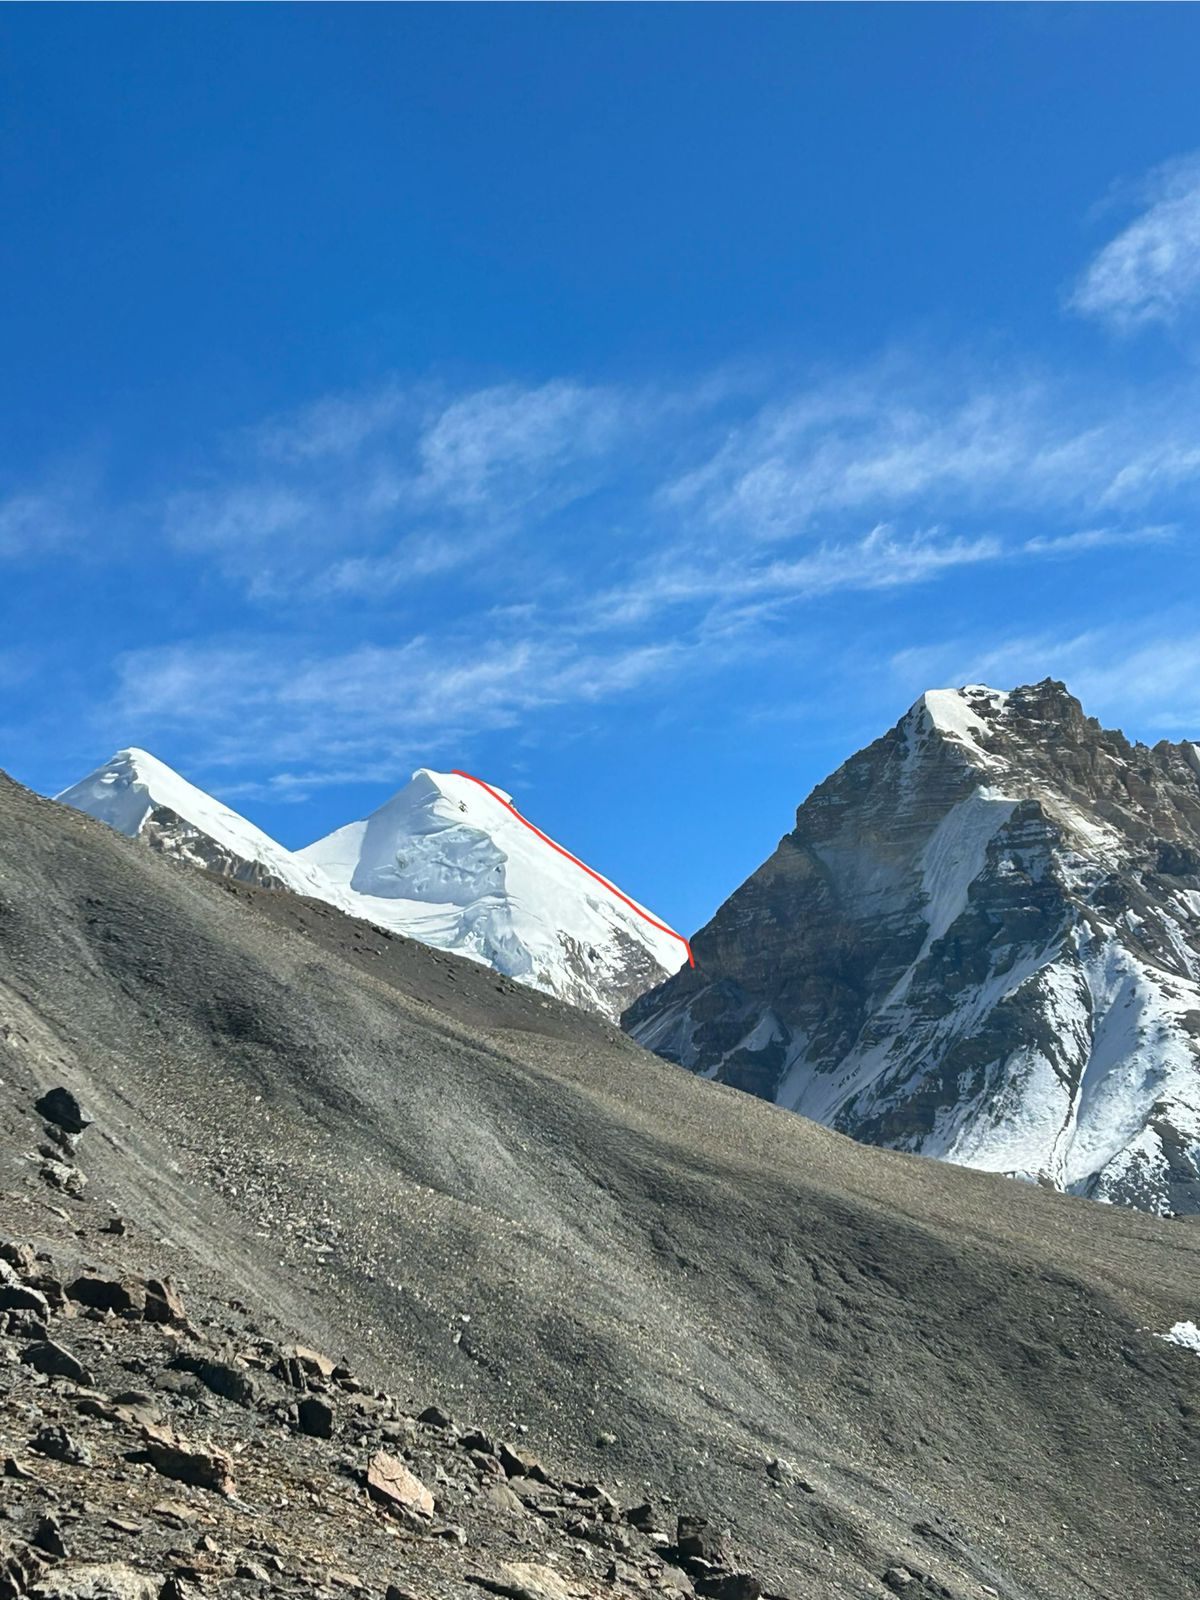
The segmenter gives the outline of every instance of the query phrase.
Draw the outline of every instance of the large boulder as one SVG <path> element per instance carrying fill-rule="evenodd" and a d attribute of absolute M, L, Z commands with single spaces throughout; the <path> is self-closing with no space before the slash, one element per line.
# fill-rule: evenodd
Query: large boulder
<path fill-rule="evenodd" d="M 178 1436 L 169 1428 L 151 1426 L 144 1430 L 144 1456 L 159 1473 L 175 1480 L 227 1496 L 235 1491 L 231 1457 L 224 1451 L 212 1445 L 195 1445 Z"/>
<path fill-rule="evenodd" d="M 397 1458 L 380 1450 L 372 1457 L 367 1470 L 367 1487 L 373 1499 L 390 1509 L 398 1509 L 431 1518 L 434 1511 L 434 1497 L 427 1487 Z"/>
<path fill-rule="evenodd" d="M 64 1087 L 57 1086 L 44 1093 L 35 1103 L 35 1109 L 48 1121 L 72 1134 L 80 1134 L 94 1121 L 84 1110 L 76 1096 Z"/>
<path fill-rule="evenodd" d="M 112 1279 L 89 1274 L 78 1277 L 66 1287 L 66 1294 L 69 1299 L 90 1308 L 133 1317 L 141 1317 L 145 1313 L 147 1294 L 145 1283 L 135 1278 Z"/>

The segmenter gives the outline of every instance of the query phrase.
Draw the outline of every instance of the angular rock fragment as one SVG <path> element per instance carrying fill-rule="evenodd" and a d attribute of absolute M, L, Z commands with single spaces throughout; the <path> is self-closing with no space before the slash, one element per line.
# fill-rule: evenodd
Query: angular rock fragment
<path fill-rule="evenodd" d="M 495 1482 L 482 1492 L 481 1504 L 491 1512 L 503 1515 L 526 1516 L 525 1505 L 518 1494 L 507 1483 Z"/>
<path fill-rule="evenodd" d="M 123 1563 L 68 1563 L 56 1567 L 30 1591 L 32 1600 L 157 1600 L 163 1580 Z"/>
<path fill-rule="evenodd" d="M 549 1475 L 543 1465 L 533 1456 L 520 1452 L 501 1442 L 494 1451 L 506 1474 L 510 1478 L 519 1477 L 542 1482 L 549 1482 Z"/>
<path fill-rule="evenodd" d="M 303 1391 L 311 1387 L 325 1388 L 333 1378 L 336 1368 L 336 1363 L 315 1350 L 299 1345 L 281 1348 L 278 1360 L 272 1370 L 274 1375 L 290 1386 Z"/>
<path fill-rule="evenodd" d="M 457 1442 L 460 1448 L 470 1453 L 477 1453 L 493 1457 L 496 1453 L 496 1447 L 494 1441 L 479 1429 L 471 1429 L 459 1436 Z"/>
<path fill-rule="evenodd" d="M 160 1420 L 160 1414 L 152 1397 L 139 1391 L 125 1391 L 107 1401 L 91 1396 L 86 1396 L 77 1403 L 77 1409 L 83 1415 L 114 1423 L 141 1428 L 156 1425 Z"/>
<path fill-rule="evenodd" d="M 5 1261 L 24 1278 L 29 1277 L 30 1272 L 37 1272 L 37 1258 L 31 1245 L 20 1245 L 10 1238 L 0 1241 L 0 1261 Z"/>
<path fill-rule="evenodd" d="M 235 1486 L 232 1471 L 232 1459 L 227 1453 L 214 1446 L 191 1444 L 167 1428 L 149 1427 L 144 1430 L 144 1455 L 161 1475 L 226 1496 L 234 1494 Z"/>
<path fill-rule="evenodd" d="M 300 1431 L 309 1436 L 325 1439 L 332 1439 L 334 1428 L 334 1410 L 328 1403 L 314 1396 L 306 1396 L 299 1404 L 297 1409 Z"/>
<path fill-rule="evenodd" d="M 195 1376 L 209 1391 L 246 1408 L 253 1408 L 259 1399 L 258 1386 L 245 1370 L 230 1363 L 184 1353 L 169 1362 L 169 1370 L 188 1372 Z"/>
<path fill-rule="evenodd" d="M 0 1287 L 0 1311 L 25 1311 L 32 1312 L 45 1322 L 50 1319 L 50 1308 L 46 1298 L 40 1291 L 19 1283 Z"/>
<path fill-rule="evenodd" d="M 501 1562 L 495 1573 L 465 1575 L 467 1581 L 492 1593 L 507 1597 L 507 1600 L 569 1600 L 572 1592 L 561 1575 L 548 1566 L 539 1563 Z"/>
<path fill-rule="evenodd" d="M 69 1553 L 58 1521 L 53 1515 L 42 1515 L 33 1531 L 32 1542 L 38 1549 L 54 1559 L 64 1559 Z"/>
<path fill-rule="evenodd" d="M 36 1271 L 36 1256 L 31 1246 L 13 1241 L 0 1241 L 0 1259 L 15 1269 L 20 1276 L 26 1277 Z"/>
<path fill-rule="evenodd" d="M 42 1571 L 42 1561 L 38 1553 L 30 1544 L 15 1542 L 0 1542 L 0 1600 L 19 1600 L 37 1580 Z"/>
<path fill-rule="evenodd" d="M 29 1345 L 21 1352 L 20 1361 L 37 1371 L 53 1377 L 61 1377 L 80 1384 L 90 1385 L 92 1380 L 87 1368 L 66 1348 L 52 1340 L 39 1340 Z"/>
<path fill-rule="evenodd" d="M 710 1526 L 708 1519 L 692 1514 L 684 1514 L 677 1518 L 676 1551 L 681 1561 L 702 1560 L 716 1566 L 725 1564 L 727 1557 L 726 1543 L 723 1534 Z"/>
<path fill-rule="evenodd" d="M 434 1512 L 434 1497 L 427 1487 L 399 1460 L 380 1450 L 372 1457 L 367 1470 L 367 1487 L 374 1499 L 387 1506 L 399 1507 L 426 1517 L 432 1517 Z"/>
<path fill-rule="evenodd" d="M 749 1574 L 737 1572 L 712 1574 L 693 1579 L 696 1594 L 708 1600 L 760 1600 L 762 1585 L 756 1578 Z"/>
<path fill-rule="evenodd" d="M 173 1323 L 187 1320 L 184 1305 L 170 1278 L 159 1279 L 151 1278 L 146 1280 L 146 1296 L 144 1315 L 146 1321 L 156 1323 Z"/>
<path fill-rule="evenodd" d="M 40 1176 L 52 1187 L 73 1197 L 78 1197 L 82 1194 L 87 1182 L 85 1175 L 76 1167 L 55 1159 L 45 1159 L 39 1169 Z"/>
<path fill-rule="evenodd" d="M 641 1532 L 649 1534 L 657 1531 L 657 1524 L 653 1506 L 649 1503 L 642 1503 L 627 1509 L 623 1512 L 623 1519 L 631 1526 Z"/>
<path fill-rule="evenodd" d="M 30 1448 L 43 1456 L 72 1465 L 90 1466 L 92 1461 L 91 1453 L 83 1443 L 77 1440 L 60 1424 L 45 1424 L 31 1441 Z"/>

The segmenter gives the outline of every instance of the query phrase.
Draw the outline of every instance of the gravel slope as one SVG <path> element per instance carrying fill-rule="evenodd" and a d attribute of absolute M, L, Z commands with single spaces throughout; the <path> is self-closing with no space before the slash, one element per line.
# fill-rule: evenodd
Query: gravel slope
<path fill-rule="evenodd" d="M 885 1596 L 884 1571 L 908 1564 L 953 1596 L 1040 1600 L 1200 1594 L 1192 1526 L 1200 1469 L 1200 1360 L 1146 1332 L 1198 1317 L 1200 1230 L 914 1158 L 873 1150 L 654 1059 L 611 1028 L 470 964 L 385 935 L 316 903 L 207 877 L 0 778 L 0 1206 L 55 1205 L 86 1229 L 111 1207 L 161 1244 L 170 1267 L 208 1293 L 243 1298 L 280 1328 L 337 1351 L 409 1405 L 438 1402 L 501 1432 L 524 1423 L 531 1449 L 575 1471 L 700 1506 L 730 1525 L 754 1572 L 792 1599 Z M 90 1104 L 84 1199 L 51 1195 L 37 1172 L 35 1095 L 61 1081 Z M 783 1456 L 815 1493 L 767 1473 Z"/>

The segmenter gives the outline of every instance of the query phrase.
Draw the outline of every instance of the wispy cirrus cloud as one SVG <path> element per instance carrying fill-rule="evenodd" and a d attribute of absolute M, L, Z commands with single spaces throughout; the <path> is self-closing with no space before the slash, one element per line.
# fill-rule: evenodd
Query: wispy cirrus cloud
<path fill-rule="evenodd" d="M 1039 535 L 1026 539 L 1019 547 L 1019 552 L 1027 555 L 1068 558 L 1107 548 L 1163 546 L 1172 543 L 1179 537 L 1180 529 L 1173 524 L 1151 524 L 1146 526 L 1120 527 L 1097 527 L 1050 535 Z"/>
<path fill-rule="evenodd" d="M 668 386 L 591 384 L 565 378 L 458 390 L 387 382 L 361 394 L 330 395 L 215 446 L 203 468 L 162 497 L 160 569 L 209 574 L 207 628 L 181 606 L 175 639 L 124 652 L 113 666 L 114 687 L 94 718 L 121 743 L 178 734 L 202 766 L 268 774 L 282 785 L 378 779 L 495 730 L 547 727 L 555 710 L 663 702 L 670 690 L 726 670 L 749 694 L 821 624 L 821 599 L 872 607 L 873 622 L 942 603 L 921 597 L 938 586 L 964 597 L 974 572 L 990 571 L 1002 587 L 1021 566 L 1190 551 L 1200 495 L 1200 449 L 1190 433 L 1197 387 L 1189 375 L 1155 393 L 1072 384 L 1021 365 L 920 349 L 835 373 L 759 372 L 755 381 Z M 241 626 L 247 643 L 229 644 L 228 629 Z"/>
<path fill-rule="evenodd" d="M 282 787 L 380 777 L 495 730 L 543 725 L 553 710 L 649 702 L 679 684 L 793 652 L 806 607 L 825 596 L 874 596 L 877 606 L 977 571 L 1153 550 L 1190 537 L 1174 514 L 1200 484 L 1200 456 L 1189 464 L 1184 405 L 1070 391 L 1046 377 L 958 360 L 931 379 L 927 359 L 895 354 L 852 373 L 764 381 L 760 393 L 708 384 L 701 398 L 560 380 L 447 394 L 388 385 L 359 397 L 333 396 L 248 433 L 231 477 L 172 495 L 166 525 L 171 546 L 249 591 L 257 614 L 243 646 L 199 638 L 126 653 L 117 664 L 117 690 L 102 715 L 120 739 L 181 731 L 205 766 L 269 769 Z"/>
<path fill-rule="evenodd" d="M 1200 452 L 1190 420 L 1198 395 L 1190 380 L 1145 395 L 1113 387 L 1101 395 L 1044 375 L 934 361 L 932 379 L 916 356 L 893 357 L 872 367 L 768 401 L 731 429 L 718 449 L 661 487 L 658 500 L 709 529 L 766 541 L 825 534 L 866 513 L 882 521 L 912 515 L 941 522 L 978 513 L 1076 516 L 1094 509 L 1138 510 L 1166 489 L 1194 491 L 1200 486 Z"/>
<path fill-rule="evenodd" d="M 953 536 L 940 529 L 918 530 L 905 536 L 888 524 L 879 524 L 862 537 L 821 544 L 791 559 L 761 558 L 702 562 L 683 546 L 645 566 L 629 582 L 599 595 L 588 613 L 593 625 L 624 626 L 648 620 L 669 608 L 701 603 L 725 606 L 751 598 L 793 603 L 840 590 L 881 590 L 924 582 L 951 568 L 999 559 L 1005 553 L 1002 541 L 989 533 L 970 538 Z"/>
<path fill-rule="evenodd" d="M 1152 324 L 1173 324 L 1200 298 L 1200 153 L 1173 159 L 1154 170 L 1141 185 L 1140 196 L 1143 208 L 1129 225 L 1098 252 L 1075 285 L 1067 303 L 1074 312 L 1103 321 L 1122 333 Z"/>
<path fill-rule="evenodd" d="M 923 580 L 940 564 L 936 543 L 920 530 L 953 525 L 958 539 L 942 565 L 953 566 L 1003 519 L 1072 520 L 1041 535 L 1074 537 L 1084 517 L 1108 528 L 1108 543 L 1126 537 L 1118 519 L 1145 526 L 1158 501 L 1200 490 L 1200 451 L 1187 424 L 1197 394 L 1096 394 L 1023 373 L 950 361 L 931 378 L 928 359 L 893 356 L 841 376 L 765 380 L 760 393 L 700 383 L 695 394 L 554 380 L 533 386 L 499 385 L 449 396 L 389 387 L 359 397 L 336 396 L 250 432 L 251 454 L 217 482 L 168 495 L 163 522 L 173 547 L 210 562 L 261 602 L 287 599 L 383 601 L 425 580 L 457 573 L 514 601 L 517 588 L 606 591 L 661 564 L 684 573 L 688 563 L 721 571 L 727 581 L 821 592 L 827 573 L 856 560 L 864 523 L 894 530 L 877 563 L 878 584 Z M 757 550 L 767 545 L 777 550 L 771 576 Z"/>
<path fill-rule="evenodd" d="M 10 494 L 7 498 L 0 498 L 0 559 L 13 559 L 46 555 L 67 544 L 79 534 L 80 526 L 75 493 L 69 490 L 27 489 Z"/>
<path fill-rule="evenodd" d="M 422 431 L 418 448 L 422 468 L 413 486 L 415 495 L 457 506 L 494 508 L 498 500 L 506 511 L 575 491 L 584 465 L 609 453 L 632 424 L 633 399 L 609 389 L 564 381 L 554 381 L 532 388 L 508 385 L 476 391 L 445 407 Z"/>
<path fill-rule="evenodd" d="M 485 542 L 541 522 L 593 490 L 599 461 L 611 456 L 635 426 L 637 402 L 605 387 L 555 380 L 537 385 L 504 384 L 453 395 L 393 383 L 357 396 L 331 396 L 245 432 L 231 443 L 232 457 L 212 469 L 213 483 L 176 490 L 165 498 L 163 522 L 169 542 L 181 552 L 207 557 L 259 599 L 293 591 L 388 592 L 401 570 L 412 576 L 448 571 L 472 558 Z"/>

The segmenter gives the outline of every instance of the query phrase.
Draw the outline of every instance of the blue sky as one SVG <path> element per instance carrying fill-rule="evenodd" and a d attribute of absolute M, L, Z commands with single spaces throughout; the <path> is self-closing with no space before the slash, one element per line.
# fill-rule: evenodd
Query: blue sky
<path fill-rule="evenodd" d="M 772 849 L 810 787 L 932 685 L 1063 676 L 1092 712 L 1146 740 L 1200 733 L 1200 637 L 1195 591 L 1200 475 L 1200 13 L 1193 7 L 314 7 L 9 7 L 0 19 L 0 384 L 0 765 L 44 792 L 66 786 L 124 744 L 142 744 L 293 846 L 375 806 L 419 765 L 463 767 L 512 790 L 530 817 L 687 933 Z"/>

